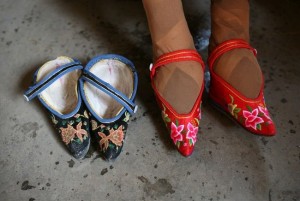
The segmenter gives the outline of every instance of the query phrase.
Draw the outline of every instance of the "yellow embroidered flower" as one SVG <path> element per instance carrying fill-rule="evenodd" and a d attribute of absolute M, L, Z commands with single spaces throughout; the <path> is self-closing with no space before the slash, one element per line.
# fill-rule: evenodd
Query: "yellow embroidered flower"
<path fill-rule="evenodd" d="M 56 120 L 54 115 L 52 115 L 51 118 L 53 123 L 56 124 L 59 122 Z"/>
<path fill-rule="evenodd" d="M 91 120 L 91 122 L 92 130 L 96 130 L 98 125 L 97 126 L 97 122 L 95 120 Z"/>
<path fill-rule="evenodd" d="M 161 114 L 163 119 L 165 123 L 166 124 L 171 122 L 171 120 L 166 112 L 166 109 L 164 105 L 162 105 L 163 109 Z"/>
<path fill-rule="evenodd" d="M 125 112 L 125 118 L 123 120 L 124 122 L 128 122 L 130 117 L 130 114 L 127 112 Z"/>
<path fill-rule="evenodd" d="M 237 106 L 237 104 L 235 104 L 229 103 L 228 105 L 228 109 L 232 116 L 233 115 L 234 117 L 234 111 Z"/>
<path fill-rule="evenodd" d="M 231 102 L 232 103 L 228 103 L 228 109 L 232 116 L 234 116 L 237 120 L 238 118 L 238 114 L 241 110 L 241 108 L 238 108 L 236 103 L 235 105 L 234 103 L 234 98 L 230 95 L 229 95 Z"/>

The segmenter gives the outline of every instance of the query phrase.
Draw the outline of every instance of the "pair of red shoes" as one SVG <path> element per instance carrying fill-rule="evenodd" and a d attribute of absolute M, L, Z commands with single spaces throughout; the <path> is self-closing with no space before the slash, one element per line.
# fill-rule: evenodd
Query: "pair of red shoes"
<path fill-rule="evenodd" d="M 208 58 L 208 64 L 210 69 L 211 79 L 211 83 L 209 93 L 209 97 L 216 106 L 230 115 L 237 122 L 243 127 L 249 131 L 255 134 L 267 136 L 271 136 L 275 135 L 276 131 L 274 123 L 271 118 L 265 104 L 263 92 L 264 84 L 262 84 L 258 97 L 254 99 L 247 98 L 219 76 L 213 71 L 213 64 L 221 55 L 231 50 L 238 48 L 243 48 L 248 49 L 256 55 L 256 50 L 249 45 L 246 41 L 239 39 L 232 39 L 224 42 L 217 46 Z M 188 156 L 192 154 L 197 138 L 199 123 L 201 117 L 201 111 L 202 95 L 204 87 L 204 80 L 198 97 L 191 111 L 187 114 L 178 114 L 166 100 L 160 95 L 155 86 L 153 79 L 155 75 L 157 68 L 164 66 L 170 63 L 184 61 L 195 61 L 200 63 L 204 73 L 204 63 L 200 55 L 194 50 L 180 50 L 169 53 L 160 56 L 151 68 L 151 72 L 150 76 L 157 101 L 162 111 L 162 117 L 170 133 L 170 136 L 180 153 L 184 156 Z"/>

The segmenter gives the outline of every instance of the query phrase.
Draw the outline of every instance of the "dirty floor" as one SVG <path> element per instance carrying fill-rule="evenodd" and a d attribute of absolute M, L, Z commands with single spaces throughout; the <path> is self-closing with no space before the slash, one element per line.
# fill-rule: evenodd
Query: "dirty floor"
<path fill-rule="evenodd" d="M 189 158 L 182 157 L 174 148 L 163 124 L 150 85 L 148 66 L 151 61 L 151 43 L 146 20 L 141 1 L 133 0 L 94 0 L 30 0 L 0 0 L 0 6 L 0 129 L 0 200 L 6 201 L 29 200 L 62 201 L 133 200 L 214 201 L 224 200 L 229 201 L 291 201 L 300 200 L 300 110 L 297 105 L 300 99 L 299 87 L 300 83 L 300 25 L 299 21 L 300 2 L 293 0 L 278 1 L 280 0 L 251 1 L 251 44 L 258 49 L 258 58 L 265 76 L 265 98 L 278 128 L 277 136 L 268 138 L 252 135 L 210 106 L 204 96 L 203 115 L 199 137 L 193 155 Z M 60 55 L 64 55 L 77 58 L 85 64 L 93 57 L 105 53 L 115 53 L 120 54 L 132 60 L 138 69 L 140 82 L 137 98 L 139 111 L 131 120 L 123 152 L 115 162 L 103 162 L 96 149 L 91 149 L 84 160 L 76 160 L 68 153 L 52 127 L 44 109 L 37 100 L 28 103 L 23 98 L 22 94 L 32 81 L 32 74 L 43 63 Z M 187 18 L 198 49 L 206 60 L 207 57 L 206 47 L 210 29 L 209 0 L 190 0 L 184 1 Z"/>

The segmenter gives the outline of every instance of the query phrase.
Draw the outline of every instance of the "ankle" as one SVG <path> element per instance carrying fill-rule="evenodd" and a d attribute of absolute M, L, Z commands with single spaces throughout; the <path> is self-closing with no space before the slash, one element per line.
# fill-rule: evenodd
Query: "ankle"
<path fill-rule="evenodd" d="M 209 50 L 211 51 L 218 45 L 223 42 L 227 40 L 234 39 L 243 39 L 249 43 L 249 0 L 226 0 L 224 1 L 212 1 L 211 10 L 211 22 L 212 32 L 210 40 Z"/>
<path fill-rule="evenodd" d="M 152 40 L 153 44 L 153 50 L 154 58 L 156 58 L 163 54 L 172 52 L 177 50 L 186 49 L 195 49 L 194 42 L 191 34 L 189 30 L 185 19 L 182 19 L 176 23 L 176 25 L 169 30 L 164 35 L 159 38 L 154 36 Z"/>

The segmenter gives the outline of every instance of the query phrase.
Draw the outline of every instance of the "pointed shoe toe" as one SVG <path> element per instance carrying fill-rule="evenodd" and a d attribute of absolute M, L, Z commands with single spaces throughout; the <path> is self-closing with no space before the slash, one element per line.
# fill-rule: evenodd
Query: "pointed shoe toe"
<path fill-rule="evenodd" d="M 190 112 L 186 114 L 180 114 L 161 96 L 154 83 L 154 79 L 157 69 L 163 67 L 168 64 L 175 62 L 188 61 L 194 61 L 199 63 L 204 73 L 204 64 L 201 57 L 196 50 L 178 50 L 160 56 L 154 64 L 150 66 L 150 76 L 152 85 L 156 98 L 158 104 L 162 112 L 162 118 L 170 134 L 170 138 L 171 138 L 179 153 L 185 157 L 190 156 L 193 152 L 195 144 L 197 140 L 198 129 L 201 116 L 201 107 L 202 97 L 204 86 L 204 79 L 200 89 L 199 94 Z"/>
<path fill-rule="evenodd" d="M 108 161 L 116 159 L 120 154 L 123 147 L 129 121 L 131 116 L 136 112 L 138 107 L 135 103 L 138 81 L 138 76 L 133 63 L 124 57 L 114 54 L 103 54 L 95 57 L 89 61 L 86 67 L 84 68 L 83 73 L 80 79 L 80 89 L 83 100 L 90 112 L 91 133 L 97 141 L 100 153 L 103 158 Z"/>
<path fill-rule="evenodd" d="M 80 62 L 69 57 L 61 56 L 42 65 L 36 72 L 34 76 L 34 84 L 23 94 L 27 101 L 37 97 L 42 104 L 47 110 L 53 124 L 59 135 L 71 154 L 77 159 L 82 159 L 86 154 L 90 146 L 89 123 L 89 118 L 85 106 L 82 102 L 81 97 L 79 93 L 78 82 L 81 72 L 83 68 Z"/>
<path fill-rule="evenodd" d="M 214 72 L 213 67 L 214 62 L 223 54 L 231 50 L 238 48 L 243 48 L 248 49 L 256 55 L 257 51 L 248 44 L 247 42 L 240 39 L 232 39 L 234 40 L 229 40 L 222 43 L 213 50 L 208 59 L 208 64 L 210 69 L 211 77 L 211 82 L 209 92 L 209 96 L 214 105 L 226 113 L 244 128 L 254 134 L 266 136 L 274 136 L 276 132 L 275 124 L 271 118 L 265 103 L 264 94 L 263 92 L 264 88 L 264 83 L 262 83 L 259 94 L 256 98 L 248 98 L 233 87 Z"/>

